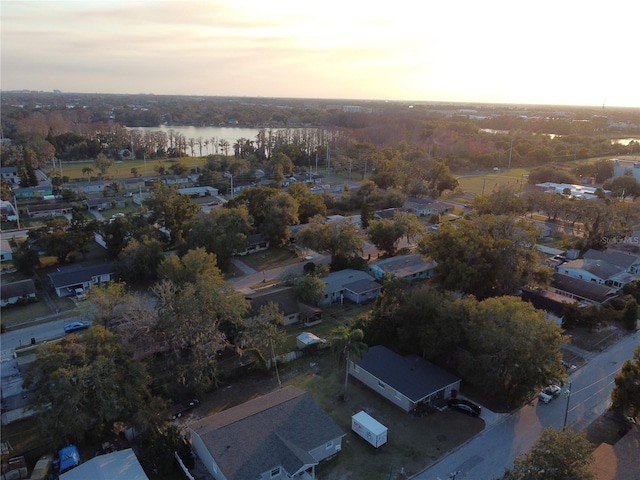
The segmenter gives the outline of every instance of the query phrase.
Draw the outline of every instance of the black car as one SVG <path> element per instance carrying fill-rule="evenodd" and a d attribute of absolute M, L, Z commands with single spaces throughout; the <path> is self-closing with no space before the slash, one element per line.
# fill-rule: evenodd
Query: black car
<path fill-rule="evenodd" d="M 479 417 L 481 413 L 481 407 L 473 402 L 463 399 L 450 399 L 448 402 L 448 407 L 466 413 L 470 416 Z"/>
<path fill-rule="evenodd" d="M 179 418 L 185 413 L 196 407 L 200 402 L 196 399 L 191 399 L 176 405 L 171 409 L 172 420 Z"/>

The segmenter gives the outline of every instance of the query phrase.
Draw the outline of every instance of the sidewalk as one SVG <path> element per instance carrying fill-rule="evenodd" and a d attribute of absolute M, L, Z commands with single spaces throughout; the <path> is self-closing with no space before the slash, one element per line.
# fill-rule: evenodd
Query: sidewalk
<path fill-rule="evenodd" d="M 250 267 L 236 257 L 232 257 L 231 262 L 235 267 L 242 271 L 243 275 L 251 275 L 259 272 L 256 271 L 256 270 Z"/>

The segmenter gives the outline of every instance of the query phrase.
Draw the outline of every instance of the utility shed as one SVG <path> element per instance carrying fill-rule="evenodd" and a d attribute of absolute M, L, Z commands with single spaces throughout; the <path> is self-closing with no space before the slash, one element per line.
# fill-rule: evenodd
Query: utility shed
<path fill-rule="evenodd" d="M 318 337 L 312 333 L 308 332 L 303 332 L 297 336 L 296 339 L 297 346 L 299 349 L 303 349 L 311 345 L 320 344 L 318 345 L 326 344 L 326 340 L 322 338 Z"/>
<path fill-rule="evenodd" d="M 364 411 L 361 411 L 352 416 L 352 430 L 373 446 L 377 448 L 386 443 L 387 441 L 387 433 L 388 429 L 383 425 Z"/>

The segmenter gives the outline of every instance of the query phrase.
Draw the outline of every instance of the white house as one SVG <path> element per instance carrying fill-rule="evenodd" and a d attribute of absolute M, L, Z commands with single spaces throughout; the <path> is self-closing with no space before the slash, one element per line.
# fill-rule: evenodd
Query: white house
<path fill-rule="evenodd" d="M 325 282 L 325 293 L 324 298 L 320 300 L 319 305 L 328 305 L 337 302 L 342 302 L 346 300 L 359 304 L 375 299 L 382 290 L 382 285 L 374 280 L 372 276 L 365 272 L 358 270 L 347 269 L 333 272 L 321 279 Z"/>

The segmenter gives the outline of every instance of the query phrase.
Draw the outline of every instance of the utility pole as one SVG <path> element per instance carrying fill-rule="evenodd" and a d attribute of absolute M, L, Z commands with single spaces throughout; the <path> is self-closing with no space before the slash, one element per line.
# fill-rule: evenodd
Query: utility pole
<path fill-rule="evenodd" d="M 565 394 L 567 398 L 566 404 L 565 411 L 563 426 L 563 430 L 567 429 L 566 428 L 568 415 L 569 405 L 571 394 L 571 389 L 572 385 L 570 381 L 568 384 L 568 389 L 565 390 Z"/>

